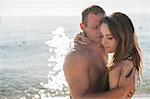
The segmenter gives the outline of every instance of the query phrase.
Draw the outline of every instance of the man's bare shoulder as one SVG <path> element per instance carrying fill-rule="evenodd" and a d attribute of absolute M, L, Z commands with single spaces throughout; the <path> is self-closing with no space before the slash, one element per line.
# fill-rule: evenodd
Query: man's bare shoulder
<path fill-rule="evenodd" d="M 65 59 L 69 60 L 74 59 L 76 60 L 81 59 L 87 59 L 89 57 L 86 57 L 90 54 L 86 51 L 74 49 L 71 49 L 67 54 L 65 58 Z"/>
<path fill-rule="evenodd" d="M 65 58 L 64 67 L 67 68 L 65 67 L 69 68 L 73 68 L 77 67 L 82 68 L 82 67 L 87 66 L 88 62 L 88 58 L 87 58 L 85 53 L 84 52 L 80 50 L 72 49 L 73 50 L 69 51 Z"/>

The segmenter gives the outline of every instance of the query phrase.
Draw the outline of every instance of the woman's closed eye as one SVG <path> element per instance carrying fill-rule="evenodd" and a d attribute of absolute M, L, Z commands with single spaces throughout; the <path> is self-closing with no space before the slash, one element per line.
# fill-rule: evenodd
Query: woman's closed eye
<path fill-rule="evenodd" d="M 112 37 L 106 37 L 110 40 L 112 40 L 114 38 Z"/>

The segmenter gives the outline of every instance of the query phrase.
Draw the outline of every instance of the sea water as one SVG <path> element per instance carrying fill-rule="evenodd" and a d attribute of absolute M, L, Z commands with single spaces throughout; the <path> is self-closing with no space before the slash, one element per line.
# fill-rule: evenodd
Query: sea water
<path fill-rule="evenodd" d="M 62 65 L 64 56 L 67 51 L 67 47 L 64 46 L 71 42 L 75 36 L 80 30 L 79 25 L 80 21 L 80 17 L 62 17 L 40 16 L 14 16 L 12 17 L 1 17 L 0 30 L 0 98 L 16 99 L 17 98 L 29 98 L 33 97 L 37 99 L 42 97 L 42 95 L 46 97 L 50 96 L 59 95 L 66 95 L 66 89 L 62 86 L 64 82 L 60 79 L 63 75 L 62 70 Z M 142 50 L 144 59 L 144 82 L 138 87 L 137 92 L 139 94 L 145 93 L 146 94 L 150 94 L 150 77 L 147 75 L 150 75 L 150 55 L 149 57 L 150 51 L 150 29 L 149 31 L 150 23 L 150 15 L 146 14 L 144 16 L 140 14 L 131 14 L 130 16 L 134 24 L 137 34 L 140 46 Z M 65 90 L 64 93 L 59 93 L 58 89 Z"/>

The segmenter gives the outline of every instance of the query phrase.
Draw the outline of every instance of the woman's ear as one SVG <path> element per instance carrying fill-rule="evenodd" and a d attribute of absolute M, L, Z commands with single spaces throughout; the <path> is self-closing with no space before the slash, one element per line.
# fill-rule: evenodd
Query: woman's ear
<path fill-rule="evenodd" d="M 83 30 L 85 28 L 85 24 L 84 23 L 80 23 L 80 28 Z"/>

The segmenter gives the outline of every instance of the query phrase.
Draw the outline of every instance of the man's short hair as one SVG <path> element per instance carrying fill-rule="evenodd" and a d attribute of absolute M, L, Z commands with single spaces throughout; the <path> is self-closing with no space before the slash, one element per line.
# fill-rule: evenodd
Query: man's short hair
<path fill-rule="evenodd" d="M 82 11 L 82 23 L 86 24 L 87 20 L 87 18 L 90 13 L 98 15 L 98 14 L 102 14 L 105 15 L 105 13 L 104 9 L 97 5 L 93 5 L 87 8 Z"/>

